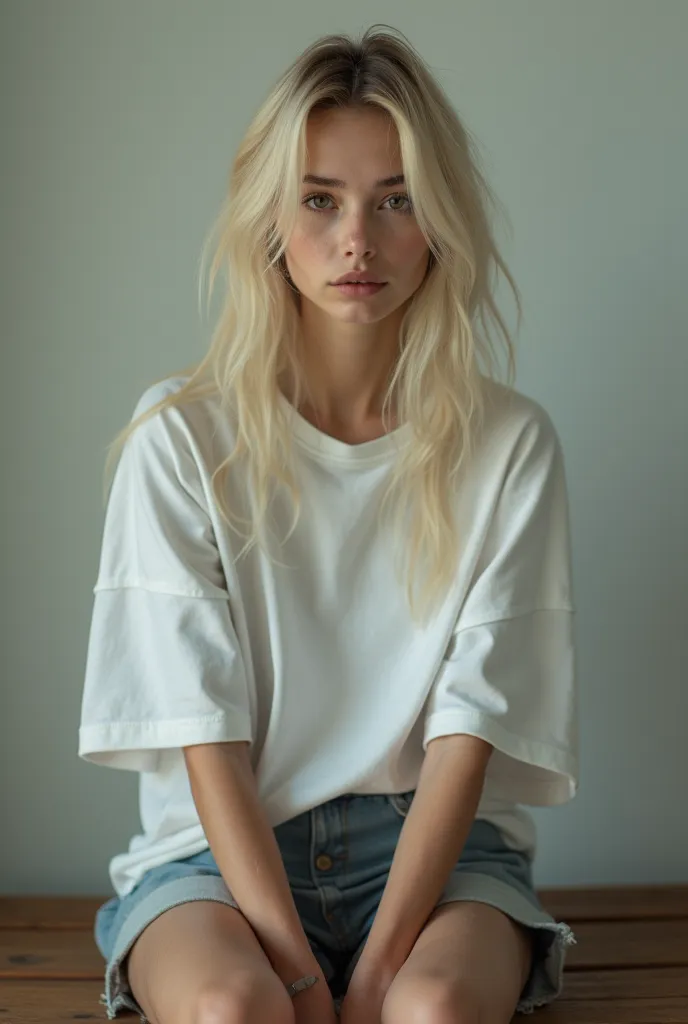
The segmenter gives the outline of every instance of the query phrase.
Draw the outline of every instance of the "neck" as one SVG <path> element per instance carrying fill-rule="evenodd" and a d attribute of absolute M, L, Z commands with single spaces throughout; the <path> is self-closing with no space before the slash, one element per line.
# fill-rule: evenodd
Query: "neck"
<path fill-rule="evenodd" d="M 349 323 L 334 320 L 313 304 L 303 298 L 301 309 L 301 356 L 308 392 L 307 400 L 300 411 L 314 418 L 320 427 L 364 434 L 379 427 L 384 399 L 389 379 L 398 358 L 400 325 L 404 310 L 400 309 L 383 321 L 371 324 Z"/>

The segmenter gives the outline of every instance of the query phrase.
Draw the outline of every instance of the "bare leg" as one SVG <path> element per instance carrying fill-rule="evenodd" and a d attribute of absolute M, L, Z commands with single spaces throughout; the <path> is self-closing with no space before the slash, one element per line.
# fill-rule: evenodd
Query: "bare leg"
<path fill-rule="evenodd" d="M 135 998 L 152 1024 L 251 1024 L 258 1021 L 269 1021 L 273 1024 L 294 1024 L 293 1005 L 285 987 L 273 969 L 249 924 L 239 911 L 219 902 L 203 900 L 185 903 L 167 910 L 148 926 L 137 940 L 129 956 L 128 966 L 129 982 Z"/>

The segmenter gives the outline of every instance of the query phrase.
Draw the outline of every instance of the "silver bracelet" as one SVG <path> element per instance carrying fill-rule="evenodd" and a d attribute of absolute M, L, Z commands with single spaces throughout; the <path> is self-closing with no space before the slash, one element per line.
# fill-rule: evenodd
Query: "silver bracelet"
<path fill-rule="evenodd" d="M 306 976 L 286 986 L 288 994 L 293 998 L 298 993 L 313 986 L 319 979 L 315 976 Z"/>

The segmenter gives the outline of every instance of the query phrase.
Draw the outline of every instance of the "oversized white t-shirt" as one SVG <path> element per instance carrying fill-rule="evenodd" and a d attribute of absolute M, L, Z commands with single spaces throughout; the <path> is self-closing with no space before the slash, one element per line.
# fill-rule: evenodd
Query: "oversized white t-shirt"
<path fill-rule="evenodd" d="M 276 564 L 256 546 L 237 560 L 244 540 L 224 523 L 212 495 L 211 473 L 233 446 L 232 430 L 216 396 L 164 410 L 134 430 L 119 461 L 108 500 L 86 661 L 78 754 L 89 762 L 139 772 L 141 832 L 110 863 L 110 878 L 118 896 L 127 894 L 149 868 L 208 848 L 191 793 L 182 748 L 191 744 L 248 740 L 259 793 L 273 827 L 340 794 L 399 793 L 415 788 L 427 742 L 438 736 L 463 733 L 481 737 L 494 746 L 477 815 L 498 825 L 508 846 L 536 854 L 534 818 L 520 805 L 560 805 L 574 796 L 578 785 L 577 714 L 567 485 L 560 443 L 550 418 L 539 404 L 513 389 L 486 379 L 487 415 L 477 452 L 456 489 L 455 504 L 462 545 L 450 593 L 427 625 L 414 624 L 396 568 L 393 530 L 380 528 L 378 503 L 397 453 L 411 438 L 409 423 L 373 441 L 352 445 L 321 432 L 279 395 L 291 423 L 302 502 L 301 519 L 285 544 L 293 512 L 288 494 L 278 493 L 271 506 Z M 246 473 L 234 463 L 227 482 L 234 507 L 244 518 L 250 514 Z M 173 377 L 146 390 L 134 409 L 135 416 L 181 386 L 185 378 Z"/>

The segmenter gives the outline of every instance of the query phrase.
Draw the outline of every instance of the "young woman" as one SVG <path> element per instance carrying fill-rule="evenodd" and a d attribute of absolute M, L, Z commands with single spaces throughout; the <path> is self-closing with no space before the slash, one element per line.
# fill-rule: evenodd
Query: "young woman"
<path fill-rule="evenodd" d="M 495 378 L 490 323 L 504 344 L 512 374 L 512 342 L 492 296 L 496 270 L 517 290 L 496 248 L 487 214 L 492 200 L 465 128 L 416 52 L 399 32 L 375 25 L 359 40 L 330 35 L 309 47 L 279 81 L 249 127 L 235 160 L 210 275 L 227 270 L 227 300 L 204 361 L 147 388 L 117 443 L 120 454 L 108 500 L 88 651 L 78 754 L 89 761 L 139 773 L 142 832 L 109 865 L 115 895 L 97 912 L 96 939 L 107 962 L 103 999 L 110 1017 L 130 1007 L 155 1024 L 329 1024 L 339 1015 L 344 1024 L 499 1024 L 558 997 L 570 929 L 544 911 L 533 888 L 534 826 L 523 805 L 558 805 L 574 797 L 577 785 L 576 709 L 567 492 L 560 442 L 543 407 Z"/>

